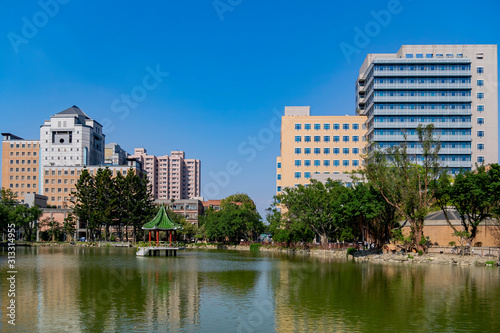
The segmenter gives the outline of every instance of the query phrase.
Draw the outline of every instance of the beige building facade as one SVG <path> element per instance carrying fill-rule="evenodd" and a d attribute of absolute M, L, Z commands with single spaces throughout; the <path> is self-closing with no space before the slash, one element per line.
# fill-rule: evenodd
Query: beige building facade
<path fill-rule="evenodd" d="M 276 191 L 279 195 L 285 187 L 291 187 L 301 184 L 309 184 L 314 174 L 334 175 L 346 172 L 351 172 L 360 168 L 362 164 L 362 159 L 361 155 L 366 144 L 365 137 L 366 131 L 364 125 L 366 116 L 310 116 L 310 106 L 305 107 L 286 107 L 281 126 L 281 147 L 280 154 L 277 158 L 277 186 Z"/>

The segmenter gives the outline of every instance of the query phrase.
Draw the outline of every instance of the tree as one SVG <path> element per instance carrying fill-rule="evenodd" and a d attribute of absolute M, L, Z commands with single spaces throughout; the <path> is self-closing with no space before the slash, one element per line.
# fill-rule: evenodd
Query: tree
<path fill-rule="evenodd" d="M 26 241 L 31 241 L 35 240 L 36 236 L 36 231 L 38 227 L 38 220 L 42 214 L 42 210 L 36 206 L 30 207 L 30 208 L 22 204 L 15 206 L 14 210 L 11 210 L 10 218 L 14 223 L 18 229 L 22 229 L 24 234 L 23 236 Z"/>
<path fill-rule="evenodd" d="M 73 240 L 73 236 L 76 230 L 76 219 L 73 213 L 69 213 L 65 219 L 64 218 L 63 228 L 63 232 L 65 233 L 67 242 L 68 241 L 72 241 Z"/>
<path fill-rule="evenodd" d="M 60 227 L 59 223 L 52 218 L 47 217 L 40 222 L 43 227 L 47 227 L 47 231 L 46 229 L 47 234 L 51 237 L 51 241 L 55 241 L 58 236 L 60 232 L 59 227 Z"/>
<path fill-rule="evenodd" d="M 431 124 L 425 127 L 419 126 L 417 127 L 419 154 L 409 154 L 407 142 L 384 151 L 376 150 L 366 158 L 366 175 L 375 188 L 379 191 L 389 205 L 395 208 L 398 213 L 410 223 L 412 244 L 415 248 L 422 249 L 421 241 L 423 237 L 424 220 L 433 205 L 434 199 L 431 189 L 432 184 L 442 172 L 439 165 L 438 156 L 440 145 L 433 137 L 434 126 Z"/>
<path fill-rule="evenodd" d="M 130 168 L 125 178 L 124 196 L 122 200 L 125 200 L 124 218 L 128 225 L 132 226 L 134 243 L 138 238 L 139 232 L 142 232 L 141 226 L 154 216 L 154 211 L 153 200 L 151 192 L 151 187 L 147 178 L 148 177 L 140 177 Z"/>
<path fill-rule="evenodd" d="M 305 225 L 302 221 L 298 220 L 285 219 L 279 210 L 276 208 L 277 202 L 275 201 L 267 210 L 268 230 L 272 235 L 273 239 L 278 242 L 285 242 L 289 247 L 291 243 L 302 242 L 310 242 L 314 240 L 315 235 L 313 231 Z"/>
<path fill-rule="evenodd" d="M 308 186 L 300 185 L 293 188 L 285 188 L 282 194 L 275 197 L 287 210 L 284 218 L 295 223 L 302 223 L 313 231 L 321 240 L 321 244 L 328 244 L 328 237 L 334 237 L 340 240 L 343 240 L 351 236 L 350 232 L 346 233 L 348 229 L 344 212 L 344 205 L 347 204 L 347 195 L 348 189 L 339 182 L 335 182 L 330 179 L 324 184 L 313 179 Z"/>
<path fill-rule="evenodd" d="M 231 195 L 221 200 L 221 209 L 223 209 L 227 207 L 231 204 L 241 203 L 241 205 L 249 209 L 251 209 L 256 210 L 256 206 L 254 202 L 247 194 L 241 193 L 238 193 Z"/>
<path fill-rule="evenodd" d="M 119 199 L 116 194 L 116 184 L 112 177 L 112 173 L 108 167 L 104 169 L 100 168 L 98 169 L 94 178 L 95 200 L 95 208 L 94 217 L 96 222 L 99 227 L 104 226 L 105 228 L 105 240 L 109 240 L 110 231 L 109 230 L 110 226 L 116 224 L 116 212 Z"/>
<path fill-rule="evenodd" d="M 489 184 L 489 191 L 490 195 L 489 198 L 492 205 L 492 212 L 497 219 L 500 219 L 500 165 L 496 163 L 490 165 L 488 170 Z"/>
<path fill-rule="evenodd" d="M 84 168 L 76 185 L 75 186 L 76 191 L 72 195 L 72 201 L 74 205 L 73 211 L 81 223 L 86 226 L 87 233 L 90 233 L 90 237 L 95 241 L 94 236 L 99 227 L 96 210 L 97 210 L 96 194 L 95 181 L 86 168 Z"/>

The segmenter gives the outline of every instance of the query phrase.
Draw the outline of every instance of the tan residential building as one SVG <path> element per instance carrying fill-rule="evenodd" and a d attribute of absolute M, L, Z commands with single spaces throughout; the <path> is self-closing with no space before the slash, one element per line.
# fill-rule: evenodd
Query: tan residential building
<path fill-rule="evenodd" d="M 153 198 L 160 200 L 168 200 L 172 199 L 177 200 L 194 198 L 200 196 L 201 182 L 201 164 L 200 160 L 194 159 L 186 159 L 184 151 L 172 151 L 170 156 L 168 155 L 161 156 L 149 155 L 145 148 L 136 148 L 131 158 L 138 159 L 143 164 L 149 180 L 152 186 Z"/>
<path fill-rule="evenodd" d="M 299 184 L 308 184 L 313 174 L 338 174 L 359 169 L 362 163 L 361 155 L 366 144 L 365 138 L 366 130 L 364 126 L 367 116 L 310 116 L 310 106 L 303 107 L 285 107 L 285 114 L 282 118 L 281 131 L 281 152 L 277 159 L 277 194 L 281 193 L 283 188 L 295 186 Z"/>
<path fill-rule="evenodd" d="M 17 196 L 19 201 L 24 202 L 26 194 L 40 194 L 40 188 L 39 184 L 40 178 L 40 144 L 39 140 L 25 140 L 10 133 L 2 133 L 3 138 L 2 147 L 2 186 L 12 190 Z"/>

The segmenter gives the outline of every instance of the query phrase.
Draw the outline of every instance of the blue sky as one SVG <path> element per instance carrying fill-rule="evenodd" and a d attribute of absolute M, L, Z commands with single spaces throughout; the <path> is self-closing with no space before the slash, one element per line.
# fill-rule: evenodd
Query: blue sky
<path fill-rule="evenodd" d="M 498 1 L 487 1 L 472 7 L 469 1 L 331 1 L 195 0 L 147 1 L 42 0 L 43 7 L 36 1 L 3 0 L 0 19 L 0 131 L 13 133 L 27 139 L 39 139 L 39 126 L 52 115 L 75 104 L 91 117 L 104 124 L 107 143 L 116 142 L 131 153 L 135 147 L 145 147 L 151 154 L 164 155 L 173 150 L 185 150 L 187 158 L 199 158 L 202 162 L 202 194 L 209 198 L 221 198 L 237 192 L 248 193 L 257 203 L 262 214 L 275 193 L 275 161 L 279 151 L 279 133 L 275 131 L 274 122 L 286 105 L 310 105 L 313 115 L 335 115 L 354 114 L 354 86 L 358 71 L 367 53 L 395 53 L 402 44 L 499 44 Z M 355 46 L 355 27 L 364 30 L 367 24 L 375 20 L 374 14 L 389 8 L 392 12 L 377 32 L 348 57 L 341 51 L 341 42 Z M 143 79 L 152 71 L 160 72 L 156 81 Z M 127 105 L 123 95 L 135 96 Z M 231 176 L 222 176 L 229 169 Z"/>

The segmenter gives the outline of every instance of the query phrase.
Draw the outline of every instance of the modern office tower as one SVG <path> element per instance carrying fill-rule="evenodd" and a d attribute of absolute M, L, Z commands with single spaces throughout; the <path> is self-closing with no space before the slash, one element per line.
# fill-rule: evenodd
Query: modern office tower
<path fill-rule="evenodd" d="M 201 164 L 200 160 L 194 159 L 185 159 L 185 153 L 181 151 L 175 151 L 171 152 L 171 156 L 167 155 L 159 157 L 147 154 L 146 148 L 136 148 L 131 158 L 135 158 L 142 162 L 152 187 L 152 191 L 154 198 L 163 200 L 168 199 L 188 199 L 200 196 L 201 188 Z"/>
<path fill-rule="evenodd" d="M 114 165 L 122 165 L 126 164 L 129 154 L 124 150 L 116 143 L 110 143 L 105 145 L 105 164 Z"/>
<path fill-rule="evenodd" d="M 440 156 L 442 165 L 455 174 L 462 168 L 468 170 L 475 167 L 476 163 L 498 163 L 498 87 L 497 64 L 497 45 L 403 45 L 396 54 L 368 54 L 360 70 L 356 85 L 356 114 L 367 116 L 367 138 L 369 142 L 368 152 L 377 144 L 382 148 L 398 145 L 404 141 L 403 132 L 406 132 L 410 152 L 419 160 L 422 148 L 417 145 L 418 138 L 415 130 L 419 124 L 425 125 L 433 123 L 435 127 L 435 138 L 439 140 L 442 146 Z"/>
<path fill-rule="evenodd" d="M 361 166 L 362 160 L 360 154 L 366 143 L 364 139 L 365 133 L 364 124 L 366 120 L 366 116 L 310 116 L 310 106 L 303 107 L 285 107 L 285 114 L 282 118 L 281 131 L 281 149 L 280 154 L 277 158 L 277 193 L 280 194 L 283 188 L 295 186 L 299 184 L 308 184 L 313 174 L 338 174 L 355 170 Z"/>
<path fill-rule="evenodd" d="M 26 194 L 40 194 L 40 144 L 39 140 L 25 140 L 10 133 L 2 133 L 3 138 L 2 147 L 2 186 L 7 189 L 11 189 L 17 196 L 19 201 L 24 202 Z"/>
<path fill-rule="evenodd" d="M 83 166 L 100 165 L 104 163 L 105 136 L 102 132 L 102 125 L 90 118 L 76 106 L 74 106 L 52 116 L 50 120 L 46 120 L 40 129 L 41 160 L 42 166 Z"/>

